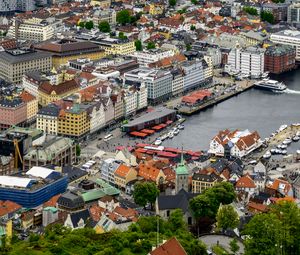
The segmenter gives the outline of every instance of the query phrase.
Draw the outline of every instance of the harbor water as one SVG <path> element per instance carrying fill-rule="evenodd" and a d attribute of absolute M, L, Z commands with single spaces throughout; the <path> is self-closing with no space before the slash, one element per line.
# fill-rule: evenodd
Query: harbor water
<path fill-rule="evenodd" d="M 268 137 L 273 132 L 278 129 L 280 125 L 285 124 L 300 123 L 300 69 L 277 76 L 271 77 L 273 79 L 284 82 L 288 88 L 284 93 L 276 93 L 269 91 L 258 90 L 253 88 L 239 95 L 194 115 L 186 118 L 185 124 L 185 129 L 180 132 L 176 137 L 167 140 L 163 142 L 164 146 L 180 147 L 182 146 L 187 149 L 198 150 L 207 150 L 211 139 L 221 130 L 226 129 L 248 129 L 251 131 L 257 130 L 262 138 Z M 300 142 L 297 143 L 300 149 Z"/>

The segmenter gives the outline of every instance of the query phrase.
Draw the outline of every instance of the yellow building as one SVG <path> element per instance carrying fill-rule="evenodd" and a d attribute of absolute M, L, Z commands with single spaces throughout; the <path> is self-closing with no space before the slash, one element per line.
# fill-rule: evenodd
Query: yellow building
<path fill-rule="evenodd" d="M 42 43 L 34 47 L 38 50 L 51 53 L 52 57 L 52 63 L 55 68 L 59 68 L 62 65 L 67 65 L 68 61 L 80 58 L 87 58 L 91 60 L 97 60 L 103 58 L 105 54 L 104 50 L 99 47 L 98 45 L 88 41 L 82 42 L 71 40 L 64 39 L 59 41 L 53 42 Z"/>
<path fill-rule="evenodd" d="M 195 173 L 192 178 L 192 192 L 195 193 L 202 193 L 204 190 L 213 186 L 218 182 L 222 181 L 222 178 L 213 173 L 209 174 L 205 174 Z"/>
<path fill-rule="evenodd" d="M 118 187 L 125 189 L 126 186 L 128 182 L 132 181 L 137 179 L 137 172 L 134 168 L 126 166 L 125 164 L 121 164 L 116 170 L 114 174 L 115 184 L 119 186 Z"/>
<path fill-rule="evenodd" d="M 45 106 L 52 102 L 56 101 L 70 95 L 78 92 L 80 88 L 80 87 L 76 82 L 75 80 L 69 80 L 71 81 L 66 81 L 62 83 L 57 85 L 53 85 L 48 82 L 48 81 L 44 82 L 39 86 L 38 91 L 38 99 L 39 103 L 41 106 Z"/>
<path fill-rule="evenodd" d="M 27 111 L 27 122 L 32 120 L 35 119 L 38 111 L 38 99 L 26 91 L 23 91 L 20 96 L 22 99 L 22 101 L 26 103 Z"/>
<path fill-rule="evenodd" d="M 136 51 L 136 47 L 135 46 L 134 41 L 130 41 L 127 39 L 123 40 L 114 38 L 107 38 L 100 41 L 99 42 L 100 47 L 104 50 L 106 55 L 129 55 L 135 52 Z"/>
<path fill-rule="evenodd" d="M 149 7 L 149 14 L 154 15 L 159 15 L 163 14 L 164 10 L 164 6 L 160 4 L 150 4 Z"/>
<path fill-rule="evenodd" d="M 58 119 L 58 134 L 76 138 L 79 138 L 83 136 L 89 132 L 90 128 L 90 118 L 85 105 L 83 104 L 74 104 L 71 109 L 61 110 Z"/>
<path fill-rule="evenodd" d="M 110 8 L 111 4 L 111 0 L 91 0 L 90 5 L 93 6 L 97 6 L 101 8 L 102 9 L 106 9 Z"/>

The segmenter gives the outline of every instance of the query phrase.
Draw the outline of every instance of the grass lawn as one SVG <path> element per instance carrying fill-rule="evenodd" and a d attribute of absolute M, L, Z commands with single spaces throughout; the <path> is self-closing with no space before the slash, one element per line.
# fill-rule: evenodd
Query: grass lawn
<path fill-rule="evenodd" d="M 229 255 L 230 253 L 223 248 L 223 247 L 219 245 L 219 246 L 216 245 L 212 247 L 212 250 L 215 254 L 220 255 Z"/>

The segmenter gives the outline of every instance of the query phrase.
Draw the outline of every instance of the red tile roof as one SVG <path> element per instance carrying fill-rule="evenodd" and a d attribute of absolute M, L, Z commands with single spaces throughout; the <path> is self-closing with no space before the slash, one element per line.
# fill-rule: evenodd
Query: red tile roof
<path fill-rule="evenodd" d="M 138 175 L 142 177 L 147 180 L 155 181 L 155 183 L 160 172 L 160 170 L 146 163 L 140 163 L 138 167 Z"/>
<path fill-rule="evenodd" d="M 118 165 L 120 166 L 116 169 L 115 174 L 116 175 L 119 177 L 124 178 L 126 178 L 127 175 L 130 171 L 130 167 L 127 166 L 123 164 L 120 164 L 122 165 Z"/>
<path fill-rule="evenodd" d="M 248 175 L 244 175 L 246 176 L 243 176 L 239 179 L 238 180 L 236 184 L 236 188 L 256 188 L 256 186 L 254 182 L 250 176 Z"/>
<path fill-rule="evenodd" d="M 33 96 L 33 95 L 26 91 L 23 91 L 20 95 L 21 98 L 23 102 L 29 102 L 36 99 L 37 98 Z"/>
<path fill-rule="evenodd" d="M 251 210 L 252 209 L 256 211 L 262 212 L 266 212 L 268 211 L 268 207 L 266 205 L 257 203 L 250 201 L 248 205 L 248 208 Z"/>
<path fill-rule="evenodd" d="M 105 212 L 105 209 L 95 204 L 96 205 L 92 205 L 89 210 L 91 216 L 93 220 L 97 222 L 101 220 L 100 219 L 102 215 L 103 212 Z"/>
<path fill-rule="evenodd" d="M 18 210 L 22 208 L 22 206 L 14 202 L 8 200 L 4 201 L 0 200 L 0 217 L 1 217 L 10 213 L 16 212 Z"/>
<path fill-rule="evenodd" d="M 52 198 L 43 204 L 43 207 L 56 207 L 57 201 L 61 195 L 62 194 L 59 194 L 52 197 Z"/>
<path fill-rule="evenodd" d="M 150 252 L 150 255 L 187 255 L 186 251 L 184 249 L 176 238 L 177 237 L 174 237 L 172 238 L 161 245 L 154 250 Z"/>
<path fill-rule="evenodd" d="M 53 91 L 58 95 L 60 95 L 71 91 L 77 89 L 75 88 L 79 88 L 79 86 L 76 82 L 75 80 L 70 80 L 57 85 L 52 85 L 47 81 L 42 83 L 40 87 L 39 86 L 39 90 L 45 93 L 50 95 Z"/>

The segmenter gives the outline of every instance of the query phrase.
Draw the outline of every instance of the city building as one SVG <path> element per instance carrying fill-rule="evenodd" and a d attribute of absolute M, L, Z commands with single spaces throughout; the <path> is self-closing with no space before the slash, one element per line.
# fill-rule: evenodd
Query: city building
<path fill-rule="evenodd" d="M 241 48 L 237 47 L 233 49 L 229 52 L 227 65 L 225 65 L 225 71 L 229 73 L 241 73 L 241 74 L 250 76 L 254 78 L 258 78 L 263 74 L 264 70 L 264 49 L 255 47 Z"/>
<path fill-rule="evenodd" d="M 50 54 L 45 52 L 38 52 L 31 49 L 18 48 L 16 49 L 8 50 L 0 52 L 0 78 L 13 83 L 18 84 L 22 83 L 23 76 L 26 72 L 37 70 L 46 72 L 51 70 L 52 66 L 52 59 Z"/>
<path fill-rule="evenodd" d="M 110 8 L 111 4 L 111 0 L 92 0 L 90 4 L 92 5 L 90 6 L 100 7 L 102 9 L 106 9 Z"/>
<path fill-rule="evenodd" d="M 115 176 L 114 174 L 117 169 L 118 169 L 121 164 L 121 162 L 113 159 L 111 158 L 107 159 L 105 159 L 102 163 L 100 167 L 101 175 L 101 179 L 111 184 L 115 184 Z"/>
<path fill-rule="evenodd" d="M 208 66 L 204 60 L 192 60 L 194 61 L 190 61 L 184 62 L 181 66 L 181 68 L 184 74 L 184 82 L 183 91 L 185 92 L 190 90 L 194 90 L 194 89 L 202 86 L 205 84 L 204 69 L 204 65 Z"/>
<path fill-rule="evenodd" d="M 254 182 L 251 177 L 247 174 L 238 179 L 235 185 L 236 190 L 239 191 L 243 191 L 251 193 L 255 192 L 256 186 Z"/>
<path fill-rule="evenodd" d="M 171 50 L 152 49 L 148 50 L 139 51 L 134 53 L 133 56 L 137 58 L 137 61 L 141 67 L 148 67 L 149 65 L 150 64 L 156 62 L 165 58 L 171 57 L 175 55 L 175 52 Z"/>
<path fill-rule="evenodd" d="M 42 75 L 41 74 L 39 71 L 32 71 L 28 72 L 23 75 L 22 84 L 23 87 L 25 91 L 37 98 L 38 98 L 38 89 L 41 84 L 45 81 L 49 81 L 47 78 Z"/>
<path fill-rule="evenodd" d="M 0 156 L 0 175 L 9 175 L 17 173 L 18 170 L 14 168 L 14 157 L 10 156 Z"/>
<path fill-rule="evenodd" d="M 144 68 L 140 68 L 124 73 L 125 84 L 139 86 L 143 83 L 147 89 L 148 95 L 148 102 L 151 104 L 155 104 L 160 103 L 168 99 L 172 96 L 172 81 L 173 77 L 170 71 L 166 71 L 157 69 Z"/>
<path fill-rule="evenodd" d="M 38 88 L 38 95 L 39 103 L 41 106 L 45 106 L 51 103 L 68 96 L 73 94 L 79 91 L 80 87 L 78 83 L 73 79 L 72 80 L 66 81 L 62 83 L 58 84 L 52 84 L 48 81 L 44 81 Z"/>
<path fill-rule="evenodd" d="M 27 110 L 26 103 L 22 101 L 23 100 L 19 98 L 16 98 L 12 99 L 4 99 L 0 100 L 0 129 L 3 130 L 8 128 L 12 126 L 15 126 L 20 125 L 26 121 L 27 117 Z"/>
<path fill-rule="evenodd" d="M 274 3 L 276 2 L 268 3 L 267 2 L 262 4 L 262 11 L 264 11 L 269 12 L 273 14 L 274 20 L 275 23 L 282 22 L 286 22 L 288 18 L 288 8 L 290 4 L 288 3 L 282 2 L 284 3 Z"/>
<path fill-rule="evenodd" d="M 292 3 L 292 4 L 288 6 L 287 18 L 287 22 L 290 23 L 291 23 L 295 24 L 300 23 L 300 4 L 297 2 L 296 2 Z"/>
<path fill-rule="evenodd" d="M 216 183 L 221 181 L 222 179 L 214 173 L 194 173 L 192 177 L 192 193 L 202 193 L 205 189 L 213 187 Z"/>
<path fill-rule="evenodd" d="M 159 3 L 151 3 L 149 6 L 149 14 L 155 16 L 155 15 L 159 15 L 163 14 L 164 10 L 164 5 Z"/>
<path fill-rule="evenodd" d="M 128 183 L 129 182 L 137 179 L 137 172 L 134 168 L 124 165 L 126 164 L 121 164 L 116 170 L 114 173 L 115 180 L 115 184 L 120 188 L 123 188 L 125 191 L 126 186 Z"/>
<path fill-rule="evenodd" d="M 296 51 L 296 61 L 300 61 L 300 32 L 296 30 L 284 30 L 279 32 L 271 34 L 270 39 L 273 42 L 278 44 L 289 45 L 294 47 Z"/>
<path fill-rule="evenodd" d="M 233 131 L 225 130 L 221 131 L 214 137 L 210 143 L 210 147 L 209 152 L 218 156 L 233 156 L 241 158 L 245 156 L 256 149 L 262 145 L 262 142 L 259 135 L 255 130 L 255 132 L 251 132 L 248 130 L 241 131 L 237 130 Z"/>
<path fill-rule="evenodd" d="M 42 225 L 45 227 L 54 222 L 58 220 L 58 209 L 54 207 L 46 207 L 43 209 L 42 216 Z"/>
<path fill-rule="evenodd" d="M 40 19 L 36 18 L 31 18 L 33 19 L 27 19 L 22 21 L 16 20 L 14 18 L 13 22 L 8 31 L 7 36 L 12 38 L 16 38 L 20 40 L 27 40 L 31 41 L 40 42 L 45 41 L 51 39 L 54 35 L 54 29 L 52 24 L 50 24 L 45 20 Z"/>
<path fill-rule="evenodd" d="M 20 96 L 22 100 L 26 105 L 27 114 L 26 115 L 27 117 L 26 122 L 29 123 L 30 123 L 36 119 L 36 117 L 38 110 L 38 101 L 37 97 L 36 97 L 32 95 L 26 91 L 23 91 L 20 95 Z"/>
<path fill-rule="evenodd" d="M 42 204 L 47 201 L 52 197 L 60 193 L 66 192 L 67 184 L 67 178 L 58 172 L 42 167 L 32 167 L 23 177 L 5 176 L 0 176 L 0 200 L 9 200 L 19 204 L 26 208 L 33 208 Z"/>
<path fill-rule="evenodd" d="M 35 1 L 33 0 L 19 0 L 21 1 L 13 0 L 1 0 L 0 3 L 0 16 L 9 16 L 13 15 L 16 11 L 22 11 L 26 12 L 27 11 L 31 11 L 35 10 L 36 6 L 35 5 Z"/>
<path fill-rule="evenodd" d="M 23 169 L 25 170 L 29 169 L 34 166 L 54 165 L 59 166 L 71 165 L 76 162 L 76 146 L 74 142 L 70 138 L 53 136 L 49 135 L 45 135 L 38 139 L 34 144 L 34 146 L 29 148 L 27 153 L 23 156 Z"/>
<path fill-rule="evenodd" d="M 46 52 L 52 54 L 52 60 L 54 68 L 58 68 L 62 65 L 67 65 L 69 60 L 72 60 L 80 58 L 88 58 L 94 60 L 100 59 L 104 56 L 104 52 L 99 46 L 94 43 L 87 41 L 82 42 L 74 40 L 63 39 L 58 41 L 46 42 L 33 46 L 41 52 Z"/>
<path fill-rule="evenodd" d="M 53 104 L 50 104 L 40 109 L 37 114 L 36 121 L 36 125 L 37 129 L 41 130 L 47 134 L 56 135 L 58 134 L 58 119 L 60 111 L 59 107 L 57 105 Z"/>
<path fill-rule="evenodd" d="M 267 71 L 271 73 L 278 74 L 288 71 L 289 71 L 295 68 L 295 63 L 296 51 L 294 47 L 287 45 L 274 45 L 268 47 L 265 52 L 265 71 Z"/>
<path fill-rule="evenodd" d="M 100 10 L 96 10 L 93 15 L 93 20 L 94 24 L 100 24 L 100 23 L 105 21 L 109 23 L 111 25 L 116 25 L 116 11 L 112 9 L 108 9 L 104 10 L 102 9 L 98 9 Z"/>
<path fill-rule="evenodd" d="M 175 96 L 181 95 L 183 93 L 184 83 L 184 75 L 183 71 L 179 68 L 178 68 L 171 70 L 172 78 L 172 95 Z"/>
<path fill-rule="evenodd" d="M 167 255 L 171 254 L 182 255 L 186 255 L 188 254 L 184 249 L 180 243 L 176 238 L 175 236 L 167 241 L 163 241 L 163 243 L 153 249 L 148 255 Z"/>
<path fill-rule="evenodd" d="M 106 55 L 129 55 L 133 54 L 136 50 L 136 48 L 134 42 L 127 39 L 106 38 L 105 38 L 94 42 L 100 46 L 100 48 L 104 50 Z"/>
<path fill-rule="evenodd" d="M 248 44 L 252 45 L 250 46 L 255 46 L 260 44 L 261 46 L 268 38 L 268 36 L 264 33 L 260 32 L 256 32 L 252 30 L 249 30 L 251 31 L 241 33 L 242 38 L 244 38 Z"/>

